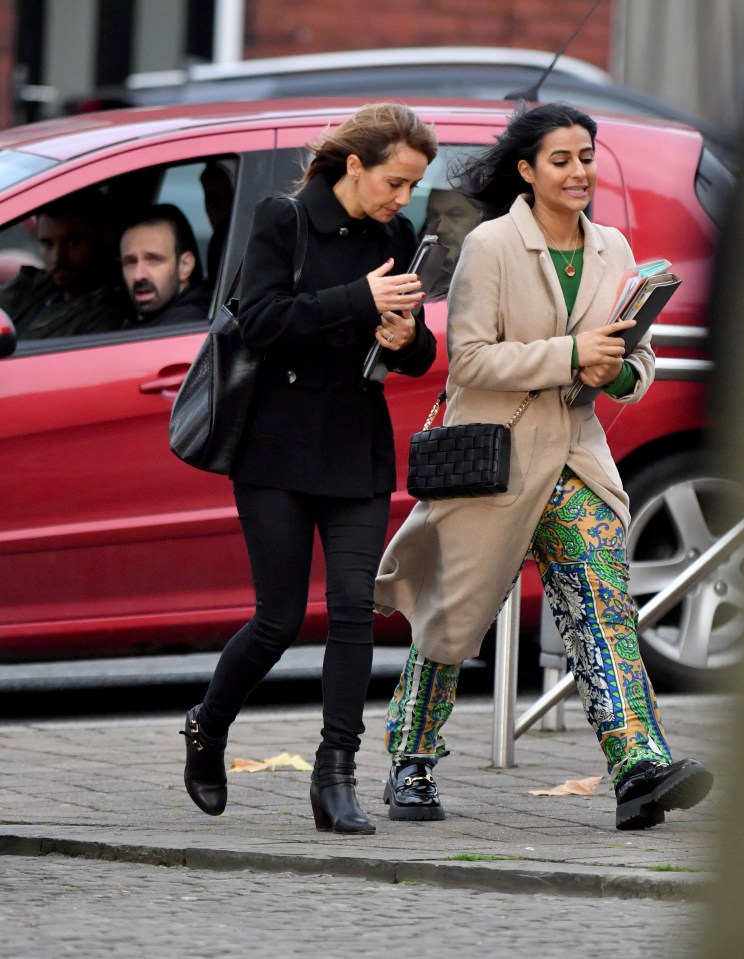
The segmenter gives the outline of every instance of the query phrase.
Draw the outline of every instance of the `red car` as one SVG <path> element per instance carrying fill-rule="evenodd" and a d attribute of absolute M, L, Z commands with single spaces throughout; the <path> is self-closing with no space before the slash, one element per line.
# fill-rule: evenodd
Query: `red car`
<path fill-rule="evenodd" d="M 254 592 L 228 480 L 185 467 L 168 449 L 168 420 L 173 398 L 208 326 L 201 324 L 148 331 L 133 329 L 20 342 L 0 368 L 0 473 L 4 481 L 0 528 L 0 658 L 15 661 L 216 649 L 251 613 Z M 641 601 L 659 590 L 720 534 L 712 506 L 739 490 L 718 477 L 704 450 L 706 428 L 704 385 L 694 374 L 695 329 L 703 324 L 717 220 L 731 179 L 694 130 L 657 121 L 606 117 L 596 111 L 599 185 L 590 215 L 625 232 L 638 261 L 666 257 L 684 282 L 661 320 L 683 347 L 659 348 L 659 378 L 641 405 L 621 407 L 601 398 L 597 408 L 634 504 L 634 522 L 630 539 L 634 590 Z M 283 103 L 228 103 L 86 114 L 8 130 L 0 135 L 0 279 L 10 280 L 21 262 L 38 262 L 33 226 L 38 208 L 82 187 L 97 183 L 120 210 L 143 200 L 176 203 L 191 219 L 204 257 L 211 231 L 199 177 L 208 159 L 228 159 L 236 176 L 231 218 L 211 311 L 226 298 L 242 257 L 255 202 L 270 192 L 287 192 L 298 177 L 305 144 L 360 104 L 339 102 L 317 106 Z M 743 623 L 741 559 L 726 564 L 642 638 L 653 675 L 677 685 L 722 669 L 739 657 Z M 418 228 L 424 228 L 429 200 L 457 201 L 445 173 L 456 156 L 491 143 L 513 108 L 446 104 L 413 106 L 436 127 L 442 146 L 407 212 Z M 393 498 L 390 534 L 399 526 L 413 503 L 404 490 L 408 437 L 421 426 L 446 375 L 445 303 L 427 305 L 427 322 L 441 343 L 435 368 L 420 381 L 391 375 L 386 385 L 397 437 L 399 491 Z M 325 631 L 324 578 L 319 555 L 303 639 L 321 640 Z M 541 592 L 533 569 L 523 582 L 523 623 L 536 625 Z M 405 641 L 405 622 L 378 618 L 379 636 Z"/>

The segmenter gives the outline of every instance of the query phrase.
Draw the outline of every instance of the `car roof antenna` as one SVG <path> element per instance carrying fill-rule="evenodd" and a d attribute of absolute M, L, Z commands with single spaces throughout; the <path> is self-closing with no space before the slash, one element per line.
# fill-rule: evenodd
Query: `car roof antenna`
<path fill-rule="evenodd" d="M 517 91 L 508 94 L 503 98 L 508 101 L 515 100 L 525 100 L 529 102 L 536 102 L 539 97 L 539 92 L 542 85 L 551 73 L 557 62 L 594 12 L 597 7 L 602 0 L 593 0 L 591 7 L 581 20 L 571 35 L 570 35 L 561 48 L 555 55 L 552 61 L 535 83 L 534 85 L 526 90 Z"/>

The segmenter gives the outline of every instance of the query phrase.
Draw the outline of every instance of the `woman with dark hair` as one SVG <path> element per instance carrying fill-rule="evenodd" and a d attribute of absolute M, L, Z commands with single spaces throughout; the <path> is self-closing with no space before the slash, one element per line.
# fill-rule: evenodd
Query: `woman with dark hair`
<path fill-rule="evenodd" d="M 312 147 L 313 157 L 296 196 L 308 226 L 307 253 L 298 283 L 293 277 L 297 227 L 295 209 L 282 198 L 267 198 L 257 205 L 240 285 L 239 318 L 245 343 L 264 356 L 255 400 L 232 481 L 252 570 L 256 599 L 255 617 L 226 644 L 202 704 L 187 713 L 185 785 L 193 801 L 207 814 L 220 815 L 227 801 L 224 755 L 228 731 L 244 700 L 297 637 L 306 613 L 314 534 L 318 529 L 326 561 L 328 630 L 323 669 L 323 727 L 311 784 L 311 803 L 317 829 L 369 834 L 376 830 L 359 805 L 354 790 L 355 757 L 364 728 L 362 718 L 372 659 L 373 588 L 387 527 L 390 499 L 396 480 L 392 426 L 381 383 L 363 380 L 364 357 L 376 340 L 382 347 L 387 368 L 415 377 L 427 372 L 435 357 L 435 340 L 423 322 L 423 311 L 412 314 L 423 298 L 418 278 L 404 271 L 417 246 L 413 225 L 400 214 L 437 150 L 436 134 L 407 107 L 396 104 L 367 105 Z"/>
<path fill-rule="evenodd" d="M 376 583 L 375 604 L 382 612 L 401 611 L 412 625 L 412 646 L 387 715 L 386 740 L 393 762 L 384 797 L 392 819 L 444 819 L 432 769 L 446 752 L 441 730 L 452 709 L 461 662 L 477 654 L 484 636 L 516 580 L 529 550 L 535 559 L 588 717 L 604 753 L 617 796 L 616 826 L 620 829 L 647 828 L 663 821 L 666 810 L 691 807 L 707 794 L 713 778 L 695 759 L 672 760 L 636 637 L 637 610 L 628 590 L 627 536 L 629 503 L 592 403 L 570 408 L 562 394 L 575 375 L 621 404 L 639 401 L 653 381 L 654 359 L 648 334 L 625 359 L 623 339 L 610 335 L 634 326 L 634 320 L 607 324 L 623 272 L 634 265 L 630 247 L 620 231 L 592 223 L 585 215 L 597 183 L 594 120 L 567 105 L 549 104 L 517 112 L 496 144 L 463 170 L 461 190 L 482 208 L 485 221 L 468 235 L 450 287 L 448 321 L 449 371 L 445 425 L 481 422 L 506 423 L 527 393 L 535 394 L 513 431 L 509 491 L 494 496 L 418 502 L 384 554 Z"/>

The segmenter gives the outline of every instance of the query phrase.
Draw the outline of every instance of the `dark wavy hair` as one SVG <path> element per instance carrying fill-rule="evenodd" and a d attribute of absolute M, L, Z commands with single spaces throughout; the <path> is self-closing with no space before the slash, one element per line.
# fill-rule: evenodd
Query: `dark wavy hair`
<path fill-rule="evenodd" d="M 533 167 L 545 136 L 558 128 L 580 125 L 589 133 L 594 147 L 597 130 L 596 122 L 586 114 L 565 103 L 550 103 L 531 108 L 523 101 L 514 112 L 503 134 L 497 136 L 495 146 L 463 163 L 457 174 L 460 191 L 475 203 L 481 211 L 483 221 L 505 214 L 519 194 L 532 191 L 530 185 L 524 181 L 518 169 L 519 160 L 525 160 Z"/>

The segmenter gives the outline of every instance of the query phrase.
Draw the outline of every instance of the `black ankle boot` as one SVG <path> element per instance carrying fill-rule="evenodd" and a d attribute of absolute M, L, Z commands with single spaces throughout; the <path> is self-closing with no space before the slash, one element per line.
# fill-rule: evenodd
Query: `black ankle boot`
<path fill-rule="evenodd" d="M 310 799 L 316 827 L 320 831 L 332 831 L 340 833 L 373 834 L 377 829 L 360 807 L 355 794 L 356 781 L 354 773 L 356 767 L 353 752 L 339 749 L 318 751 L 311 779 Z"/>
<path fill-rule="evenodd" d="M 198 807 L 207 814 L 215 816 L 219 815 L 225 810 L 227 799 L 227 782 L 224 758 L 227 736 L 217 739 L 206 736 L 200 728 L 198 716 L 199 705 L 187 711 L 185 729 L 180 732 L 186 739 L 186 764 L 184 774 L 184 781 L 189 796 Z"/>

